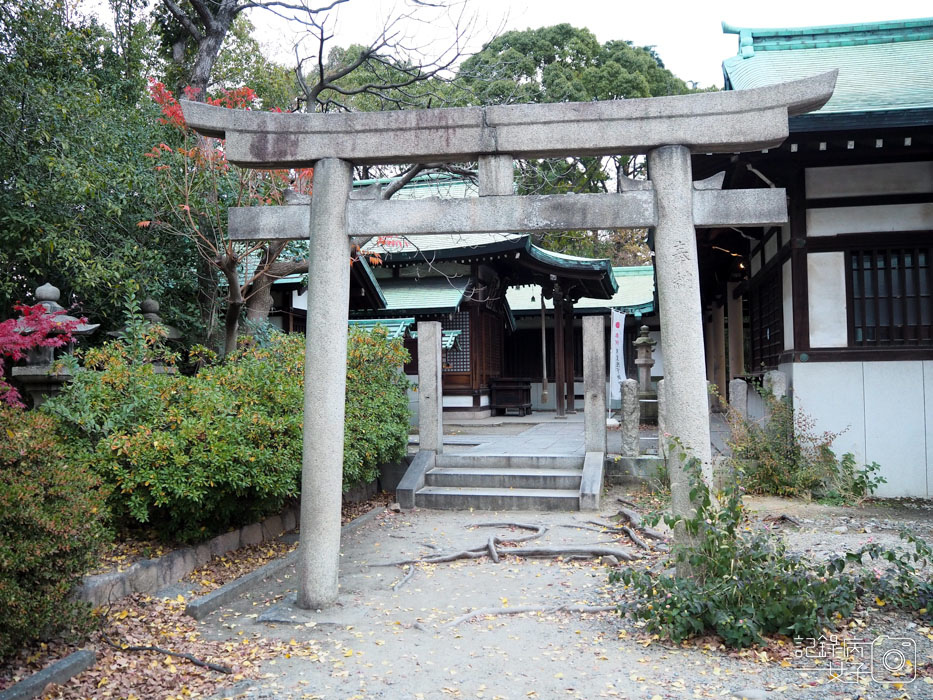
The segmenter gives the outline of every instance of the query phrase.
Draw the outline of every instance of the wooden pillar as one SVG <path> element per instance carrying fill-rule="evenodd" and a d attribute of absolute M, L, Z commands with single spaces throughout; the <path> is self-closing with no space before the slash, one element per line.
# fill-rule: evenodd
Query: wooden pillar
<path fill-rule="evenodd" d="M 564 336 L 566 369 L 565 373 L 566 389 L 566 412 L 569 414 L 576 414 L 575 403 L 575 381 L 574 348 L 573 305 L 570 300 L 565 300 L 564 309 L 565 316 L 564 320 L 565 326 Z"/>
<path fill-rule="evenodd" d="M 564 357 L 565 353 L 563 315 L 564 311 L 563 294 L 559 284 L 555 283 L 553 290 L 554 311 L 555 379 L 556 417 L 565 419 L 565 387 L 564 382 L 566 365 Z"/>

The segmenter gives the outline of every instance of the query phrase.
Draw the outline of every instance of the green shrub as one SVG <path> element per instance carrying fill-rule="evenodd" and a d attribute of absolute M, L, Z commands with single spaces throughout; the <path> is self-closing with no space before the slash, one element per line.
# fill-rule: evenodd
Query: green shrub
<path fill-rule="evenodd" d="M 854 456 L 848 453 L 839 461 L 831 446 L 841 433 L 815 431 L 813 419 L 805 413 L 794 409 L 790 396 L 779 399 L 769 392 L 762 392 L 768 418 L 761 421 L 750 420 L 730 408 L 727 417 L 731 429 L 730 447 L 734 459 L 743 461 L 748 491 L 782 496 L 803 497 L 826 497 L 835 502 L 845 503 L 862 500 L 872 494 L 885 479 L 875 474 L 880 468 L 877 464 L 856 468 Z"/>
<path fill-rule="evenodd" d="M 351 328 L 348 350 L 347 392 L 344 457 L 344 489 L 358 483 L 369 483 L 377 477 L 380 464 L 400 459 L 406 454 L 410 421 L 407 393 L 409 383 L 401 369 L 409 357 L 400 340 L 390 341 L 383 330 L 378 328 L 368 332 Z"/>
<path fill-rule="evenodd" d="M 100 544 L 105 540 L 106 493 L 96 475 L 70 460 L 53 418 L 39 413 L 0 407 L 0 491 L 0 611 L 0 661 L 17 651 L 22 644 L 45 636 L 66 627 L 86 622 L 88 606 L 69 601 L 69 593 L 74 585 L 93 563 Z"/>
<path fill-rule="evenodd" d="M 149 523 L 166 537 L 200 539 L 230 526 L 252 521 L 281 507 L 286 498 L 298 496 L 301 473 L 304 337 L 275 333 L 264 342 L 239 349 L 220 365 L 207 366 L 191 377 L 158 371 L 144 356 L 151 344 L 129 338 L 86 353 L 84 371 L 78 372 L 72 385 L 44 408 L 65 420 L 86 460 L 114 489 L 110 507 L 119 518 L 137 523 Z M 407 402 L 404 376 L 398 372 L 405 351 L 378 331 L 370 335 L 353 333 L 349 345 L 347 416 L 347 447 L 344 465 L 345 487 L 374 477 L 379 463 L 402 456 L 407 442 Z"/>
<path fill-rule="evenodd" d="M 665 517 L 667 525 L 683 527 L 694 541 L 674 545 L 671 553 L 676 562 L 688 563 L 697 576 L 688 579 L 633 569 L 610 572 L 610 583 L 622 583 L 635 591 L 635 601 L 624 608 L 646 623 L 646 629 L 676 642 L 708 633 L 718 634 L 729 647 L 743 647 L 762 642 L 764 635 L 784 634 L 790 637 L 817 638 L 825 629 L 850 616 L 858 603 L 870 604 L 878 599 L 888 606 L 928 613 L 933 607 L 933 583 L 923 571 L 933 565 L 933 551 L 926 543 L 904 532 L 902 537 L 915 551 L 900 552 L 871 544 L 821 563 L 788 553 L 782 537 L 769 531 L 756 531 L 746 526 L 742 502 L 743 489 L 735 483 L 714 497 L 701 477 L 697 460 L 688 461 L 692 482 L 691 496 L 698 507 L 694 518 Z M 885 569 L 861 567 L 866 557 L 887 564 Z"/>

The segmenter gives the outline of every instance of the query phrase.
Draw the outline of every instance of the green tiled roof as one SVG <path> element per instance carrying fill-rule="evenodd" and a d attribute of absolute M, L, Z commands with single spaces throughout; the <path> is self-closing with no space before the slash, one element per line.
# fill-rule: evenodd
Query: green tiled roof
<path fill-rule="evenodd" d="M 723 32 L 739 34 L 739 54 L 722 62 L 727 89 L 749 89 L 811 76 L 838 68 L 839 74 L 834 95 L 814 116 L 858 112 L 928 109 L 933 108 L 933 18 L 875 23 L 780 29 L 753 29 L 733 27 L 723 23 Z"/>
<path fill-rule="evenodd" d="M 349 320 L 349 328 L 369 332 L 378 326 L 386 329 L 389 339 L 393 339 L 403 337 L 408 329 L 416 322 L 412 316 L 407 318 L 365 319 L 353 319 Z"/>
<path fill-rule="evenodd" d="M 386 313 L 405 311 L 409 313 L 452 313 L 457 311 L 469 284 L 469 277 L 431 277 L 418 279 L 385 279 L 381 281 L 382 292 L 386 300 Z"/>
<path fill-rule="evenodd" d="M 574 310 L 601 310 L 613 308 L 626 312 L 640 315 L 650 313 L 654 310 L 654 266 L 639 266 L 637 267 L 612 267 L 613 273 L 618 289 L 611 299 L 580 298 L 574 305 Z M 519 287 L 510 287 L 507 291 L 507 301 L 513 313 L 522 314 L 534 313 L 540 311 L 541 288 L 537 285 L 527 285 Z M 552 301 L 546 298 L 545 306 L 548 310 L 553 308 Z"/>
<path fill-rule="evenodd" d="M 451 350 L 456 344 L 459 348 L 459 337 L 462 333 L 462 330 L 442 330 L 442 349 L 447 350 Z M 417 331 L 413 331 L 409 334 L 413 339 L 417 339 L 418 334 Z"/>

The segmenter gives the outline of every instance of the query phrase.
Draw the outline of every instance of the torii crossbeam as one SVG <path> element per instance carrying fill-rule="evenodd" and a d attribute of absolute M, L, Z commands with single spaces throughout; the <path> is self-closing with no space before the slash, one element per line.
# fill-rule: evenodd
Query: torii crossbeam
<path fill-rule="evenodd" d="M 665 350 L 667 422 L 686 450 L 710 469 L 710 441 L 695 226 L 775 225 L 787 221 L 785 193 L 782 189 L 722 190 L 692 181 L 690 152 L 743 152 L 778 146 L 788 135 L 788 117 L 820 108 L 832 96 L 837 72 L 753 90 L 603 102 L 524 105 L 351 114 L 286 114 L 236 110 L 182 101 L 186 122 L 202 135 L 225 138 L 228 161 L 247 168 L 290 168 L 315 165 L 312 205 L 231 209 L 231 236 L 249 239 L 310 237 L 301 524 L 298 605 L 311 609 L 329 605 L 337 598 L 349 279 L 349 240 L 351 236 L 564 230 L 637 227 L 654 227 L 662 338 Z M 647 154 L 650 184 L 620 194 L 527 196 L 513 195 L 513 158 Z M 478 161 L 481 197 L 467 200 L 382 201 L 351 198 L 353 164 Z M 674 512 L 690 512 L 689 487 L 680 459 L 674 456 L 669 465 Z"/>

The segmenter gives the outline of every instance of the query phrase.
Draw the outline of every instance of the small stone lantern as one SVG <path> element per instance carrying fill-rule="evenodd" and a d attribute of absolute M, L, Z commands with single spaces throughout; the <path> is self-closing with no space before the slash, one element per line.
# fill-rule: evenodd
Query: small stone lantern
<path fill-rule="evenodd" d="M 641 409 L 641 418 L 643 423 L 654 424 L 657 419 L 657 395 L 651 383 L 651 369 L 654 365 L 653 350 L 657 343 L 649 334 L 649 327 L 643 324 L 639 330 L 639 335 L 633 343 L 636 351 L 635 365 L 637 366 L 639 387 L 639 401 Z"/>
<path fill-rule="evenodd" d="M 54 372 L 55 347 L 38 347 L 28 354 L 25 365 L 12 368 L 11 375 L 22 387 L 31 400 L 33 407 L 39 407 L 48 397 L 56 395 L 65 383 L 71 380 L 71 373 L 63 367 L 59 372 Z M 35 295 L 37 300 L 46 310 L 46 315 L 53 315 L 56 325 L 79 320 L 64 313 L 65 309 L 58 302 L 60 298 L 60 289 L 47 283 L 37 288 Z M 72 332 L 72 336 L 77 337 L 90 335 L 98 329 L 100 324 L 91 324 L 81 323 Z"/>

